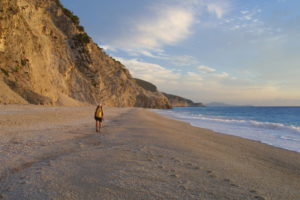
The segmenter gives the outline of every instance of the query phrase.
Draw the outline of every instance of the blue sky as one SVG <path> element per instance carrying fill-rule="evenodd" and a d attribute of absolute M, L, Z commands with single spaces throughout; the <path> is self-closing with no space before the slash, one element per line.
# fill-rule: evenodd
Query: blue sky
<path fill-rule="evenodd" d="M 125 1 L 117 0 L 61 0 L 64 5 L 80 17 L 81 21 L 87 32 L 99 46 L 105 49 L 107 53 L 123 63 L 130 71 L 133 76 L 152 82 L 162 91 L 190 98 L 195 101 L 207 102 L 216 101 L 234 104 L 269 105 L 300 105 L 300 0 L 156 0 L 129 0 Z"/>

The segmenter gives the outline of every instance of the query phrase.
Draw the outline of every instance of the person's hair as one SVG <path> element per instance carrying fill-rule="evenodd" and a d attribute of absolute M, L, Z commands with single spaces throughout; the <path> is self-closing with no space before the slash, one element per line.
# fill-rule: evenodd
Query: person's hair
<path fill-rule="evenodd" d="M 99 102 L 96 109 L 101 108 L 102 110 L 102 104 L 100 103 Z"/>

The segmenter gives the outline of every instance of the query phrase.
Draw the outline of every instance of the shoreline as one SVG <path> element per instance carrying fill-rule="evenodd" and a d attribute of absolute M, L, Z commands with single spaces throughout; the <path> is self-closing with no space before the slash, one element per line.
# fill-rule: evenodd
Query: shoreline
<path fill-rule="evenodd" d="M 168 118 L 141 108 L 105 108 L 105 117 L 104 126 L 99 135 L 95 133 L 93 114 L 95 108 L 91 106 L 77 107 L 9 106 L 1 106 L 0 117 L 1 135 L 0 150 L 0 163 L 4 163 L 0 168 L 0 198 L 5 199 L 14 199 L 22 197 L 29 199 L 100 199 L 156 199 L 284 199 L 300 199 L 300 153 L 294 152 L 236 136 L 228 135 L 192 126 L 187 123 Z"/>
<path fill-rule="evenodd" d="M 253 141 L 256 141 L 264 144 L 293 152 L 300 153 L 299 144 L 295 144 L 300 138 L 298 132 L 300 127 L 292 125 L 287 125 L 279 123 L 250 120 L 245 119 L 241 120 L 232 119 L 228 118 L 224 118 L 225 121 L 232 121 L 246 123 L 241 125 L 239 124 L 223 124 L 223 121 L 215 116 L 205 116 L 209 118 L 203 120 L 199 117 L 199 121 L 196 121 L 194 117 L 189 116 L 182 113 L 173 111 L 173 113 L 161 111 L 160 109 L 150 109 L 150 111 L 161 115 L 170 119 L 188 123 L 192 126 L 209 130 L 218 133 L 237 137 Z M 275 127 L 272 128 L 256 127 L 257 124 L 270 125 Z M 217 120 L 217 122 L 208 121 L 209 119 Z M 296 132 L 289 132 L 291 131 L 298 131 Z M 223 126 L 219 126 L 220 123 Z M 245 129 L 247 131 L 242 131 Z"/>
<path fill-rule="evenodd" d="M 281 147 L 266 143 L 262 141 L 248 138 L 231 134 L 223 132 L 215 131 L 209 128 L 206 128 L 194 125 L 192 123 L 181 120 L 174 118 L 173 118 L 169 116 L 158 113 L 154 112 L 156 111 L 150 111 L 153 112 L 160 115 L 160 116 L 165 117 L 169 119 L 174 120 L 179 122 L 183 122 L 189 124 L 189 125 L 194 127 L 197 128 L 203 129 L 216 133 L 220 134 L 225 135 L 236 137 L 243 139 L 252 141 L 257 142 L 261 144 L 266 145 L 272 147 L 279 148 L 277 149 L 285 150 L 296 153 L 300 154 L 300 152 L 293 150 Z"/>

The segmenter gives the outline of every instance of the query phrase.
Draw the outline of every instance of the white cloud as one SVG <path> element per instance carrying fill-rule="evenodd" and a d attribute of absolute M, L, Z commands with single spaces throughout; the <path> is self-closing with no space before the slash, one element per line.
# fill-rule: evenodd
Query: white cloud
<path fill-rule="evenodd" d="M 144 17 L 140 19 L 135 20 L 134 24 L 128 27 L 128 32 L 124 35 L 117 39 L 113 41 L 114 45 L 122 49 L 135 49 L 139 50 L 146 49 L 154 51 L 165 45 L 172 45 L 186 38 L 191 34 L 191 27 L 195 20 L 193 13 L 186 9 L 172 6 L 159 9 L 154 9 L 151 16 Z"/>
<path fill-rule="evenodd" d="M 222 28 L 229 30 L 238 32 L 243 34 L 250 38 L 263 38 L 264 39 L 276 35 L 280 34 L 280 32 L 278 28 L 274 28 L 263 22 L 261 14 L 262 10 L 257 8 L 254 9 L 250 10 L 242 10 L 236 15 L 229 18 L 225 18 L 223 19 L 223 23 L 220 23 L 226 25 Z M 247 40 L 251 42 L 251 39 Z"/>
<path fill-rule="evenodd" d="M 138 33 L 138 37 L 135 37 L 136 44 L 142 47 L 150 48 L 156 48 L 162 45 L 167 44 L 173 44 L 187 37 L 190 33 L 190 28 L 194 21 L 194 17 L 192 13 L 191 13 L 186 10 L 178 8 L 169 8 L 160 13 L 156 18 L 152 19 L 148 19 L 137 25 L 136 29 Z"/>
<path fill-rule="evenodd" d="M 184 67 L 191 66 L 199 64 L 199 63 L 198 59 L 192 56 L 188 55 L 168 55 L 162 50 L 158 49 L 155 51 L 148 50 L 142 49 L 129 49 L 125 52 L 132 57 L 138 57 L 143 56 L 156 59 L 159 60 L 167 61 L 169 63 L 173 66 L 180 67 Z"/>
<path fill-rule="evenodd" d="M 188 87 L 201 87 L 203 84 L 203 80 L 204 80 L 202 76 L 196 73 L 192 72 L 187 72 L 183 77 L 180 84 L 182 84 L 183 87 L 181 89 L 185 88 L 186 90 L 187 88 Z"/>
<path fill-rule="evenodd" d="M 116 50 L 117 49 L 109 45 L 101 45 L 102 48 L 106 51 L 110 51 L 115 52 Z"/>
<path fill-rule="evenodd" d="M 198 25 L 201 18 L 209 13 L 221 19 L 228 11 L 230 0 L 212 0 L 208 1 L 204 0 L 193 0 L 183 1 L 175 0 L 175 2 L 170 3 L 170 1 L 161 1 L 152 4 L 149 8 L 150 14 L 140 17 L 135 18 L 131 23 L 125 22 L 128 25 L 122 29 L 123 35 L 118 35 L 118 38 L 113 39 L 110 45 L 112 45 L 116 48 L 126 50 L 130 50 L 134 49 L 137 51 L 146 50 L 156 52 L 157 49 L 161 50 L 165 45 L 174 45 L 188 38 L 193 32 L 193 25 Z M 153 55 L 149 54 L 150 58 Z"/>
<path fill-rule="evenodd" d="M 222 4 L 212 3 L 210 4 L 208 4 L 207 7 L 208 11 L 211 13 L 215 14 L 218 18 L 222 18 L 226 11 L 223 5 Z"/>
<path fill-rule="evenodd" d="M 199 63 L 199 62 L 195 57 L 186 55 L 181 55 L 179 56 L 167 56 L 166 59 L 169 63 L 170 62 L 172 65 L 180 67 L 191 66 Z"/>
<path fill-rule="evenodd" d="M 230 77 L 228 73 L 227 72 L 223 72 L 219 74 L 214 75 L 217 77 L 220 78 L 226 78 Z"/>
<path fill-rule="evenodd" d="M 245 15 L 249 13 L 249 11 L 247 10 L 243 10 L 239 12 L 244 15 Z"/>
<path fill-rule="evenodd" d="M 156 84 L 159 83 L 164 83 L 167 81 L 172 81 L 176 80 L 176 81 L 180 80 L 181 75 L 178 73 L 171 70 L 165 68 L 157 64 L 150 63 L 139 61 L 135 59 L 133 59 L 115 58 L 124 64 L 130 71 L 132 73 L 133 77 L 144 79 L 144 80 L 152 82 Z"/>
<path fill-rule="evenodd" d="M 198 86 L 202 85 L 202 81 L 204 80 L 202 76 L 194 72 L 190 72 L 182 73 L 181 71 L 168 69 L 157 64 L 150 63 L 139 61 L 134 59 L 115 58 L 126 66 L 130 71 L 133 77 L 140 78 L 147 81 L 151 82 L 157 85 L 159 89 L 169 90 L 171 88 L 176 88 L 180 91 L 190 87 Z"/>
<path fill-rule="evenodd" d="M 210 67 L 204 65 L 200 65 L 200 66 L 195 67 L 200 70 L 202 72 L 207 73 L 211 73 L 216 71 L 216 70 Z"/>

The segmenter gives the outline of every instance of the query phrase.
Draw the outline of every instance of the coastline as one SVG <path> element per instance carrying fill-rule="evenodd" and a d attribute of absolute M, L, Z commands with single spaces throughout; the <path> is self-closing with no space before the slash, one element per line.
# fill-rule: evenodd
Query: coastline
<path fill-rule="evenodd" d="M 0 166 L 0 199 L 14 199 L 23 197 L 27 199 L 101 199 L 272 199 L 300 199 L 300 154 L 243 138 L 217 133 L 209 130 L 191 126 L 187 123 L 168 118 L 141 108 L 105 108 L 105 117 L 104 126 L 100 134 L 95 134 L 93 117 L 94 107 L 53 107 L 31 106 L 1 106 L 0 123 L 1 127 L 0 160 L 4 164 Z"/>
<path fill-rule="evenodd" d="M 300 125 L 296 119 L 297 110 L 293 113 L 285 107 L 256 107 L 253 109 L 249 107 L 241 107 L 244 109 L 235 109 L 238 107 L 223 107 L 220 109 L 215 109 L 220 107 L 218 107 L 202 110 L 186 109 L 182 107 L 179 109 L 172 109 L 172 111 L 156 109 L 150 110 L 156 113 L 160 114 L 169 118 L 189 123 L 191 125 L 197 127 L 211 130 L 223 134 L 231 135 L 260 142 L 272 146 L 300 153 Z M 273 119 L 267 118 L 265 114 L 256 115 L 259 113 L 266 113 L 273 112 Z M 291 119 L 288 118 L 287 113 L 290 115 Z M 219 114 L 215 116 L 214 111 Z M 248 113 L 245 117 L 243 113 Z M 300 109 L 300 106 L 295 108 Z M 273 109 L 270 111 L 269 108 Z"/>

